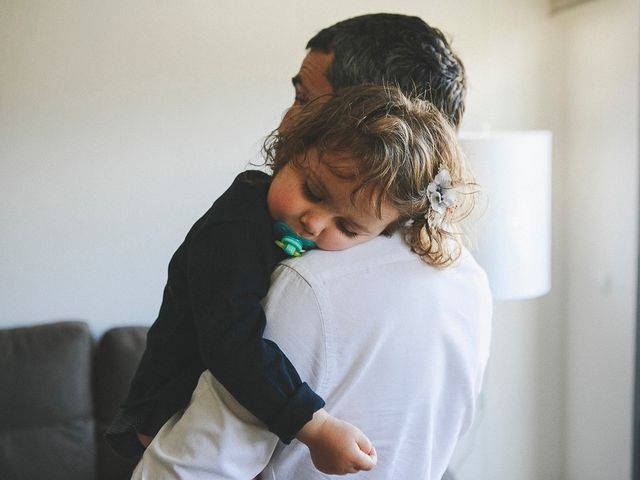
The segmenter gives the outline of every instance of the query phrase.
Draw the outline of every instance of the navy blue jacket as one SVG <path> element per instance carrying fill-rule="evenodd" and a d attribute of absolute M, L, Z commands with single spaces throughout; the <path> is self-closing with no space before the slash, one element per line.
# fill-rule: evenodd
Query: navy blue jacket
<path fill-rule="evenodd" d="M 268 292 L 272 270 L 286 256 L 274 243 L 272 229 L 273 222 L 269 215 L 266 200 L 271 177 L 259 171 L 246 171 L 239 175 L 230 187 L 193 226 L 169 263 L 168 277 L 159 314 L 148 333 L 146 348 L 131 385 L 128 396 L 105 435 L 109 444 L 122 455 L 133 456 L 143 451 L 135 432 L 154 436 L 165 422 L 175 413 L 186 407 L 202 372 L 207 368 L 241 404 L 267 425 L 283 442 L 288 443 L 324 403 L 299 377 L 294 367 L 275 343 L 263 338 L 266 319 L 260 302 Z"/>

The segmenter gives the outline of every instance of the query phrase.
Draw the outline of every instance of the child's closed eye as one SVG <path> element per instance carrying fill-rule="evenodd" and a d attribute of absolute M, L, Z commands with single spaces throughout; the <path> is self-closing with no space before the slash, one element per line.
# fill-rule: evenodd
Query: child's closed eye
<path fill-rule="evenodd" d="M 358 233 L 351 230 L 343 221 L 337 220 L 336 225 L 341 233 L 350 238 L 354 238 L 358 236 Z"/>
<path fill-rule="evenodd" d="M 303 194 L 307 200 L 314 203 L 318 203 L 322 201 L 322 200 L 321 196 L 316 193 L 310 188 L 309 184 L 305 181 L 302 186 L 302 190 Z"/>

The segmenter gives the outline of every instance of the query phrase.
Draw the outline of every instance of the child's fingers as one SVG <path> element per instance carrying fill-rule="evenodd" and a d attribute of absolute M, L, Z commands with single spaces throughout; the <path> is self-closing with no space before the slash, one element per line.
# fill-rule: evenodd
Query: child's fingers
<path fill-rule="evenodd" d="M 363 434 L 357 438 L 356 442 L 359 448 L 357 459 L 354 466 L 359 470 L 363 470 L 367 471 L 373 469 L 377 463 L 377 454 L 370 440 Z"/>
<path fill-rule="evenodd" d="M 359 432 L 359 436 L 358 434 L 355 439 L 358 446 L 361 451 L 368 455 L 371 451 L 373 448 L 373 446 L 371 442 L 368 437 L 361 432 Z"/>
<path fill-rule="evenodd" d="M 362 470 L 368 471 L 374 468 L 377 462 L 377 456 L 373 456 L 369 454 L 359 451 L 355 460 L 353 464 L 357 472 Z"/>
<path fill-rule="evenodd" d="M 377 453 L 375 449 L 376 448 L 372 446 L 372 448 L 370 452 L 369 451 L 369 455 L 373 460 L 374 458 L 374 462 L 377 463 Z"/>

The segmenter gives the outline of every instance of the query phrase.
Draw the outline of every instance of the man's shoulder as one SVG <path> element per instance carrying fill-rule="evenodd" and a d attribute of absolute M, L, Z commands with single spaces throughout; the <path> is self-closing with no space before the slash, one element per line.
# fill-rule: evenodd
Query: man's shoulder
<path fill-rule="evenodd" d="M 309 282 L 332 282 L 344 276 L 354 276 L 378 273 L 393 277 L 414 279 L 419 277 L 426 280 L 435 276 L 456 278 L 462 276 L 471 277 L 480 281 L 486 281 L 486 275 L 470 253 L 463 247 L 459 259 L 451 266 L 444 269 L 438 269 L 428 265 L 415 254 L 403 240 L 399 233 L 389 237 L 380 236 L 368 242 L 346 250 L 336 252 L 315 250 L 305 253 L 302 257 L 289 259 L 283 262 L 283 266 L 297 273 Z"/>
<path fill-rule="evenodd" d="M 463 248 L 460 257 L 452 266 L 440 269 L 428 265 L 409 249 L 399 234 L 389 238 L 380 237 L 359 246 L 341 252 L 311 251 L 299 258 L 285 260 L 276 270 L 272 279 L 272 288 L 285 286 L 289 295 L 311 294 L 327 311 L 339 303 L 336 299 L 365 298 L 369 308 L 385 308 L 389 305 L 402 305 L 402 310 L 422 317 L 426 309 L 435 313 L 455 309 L 461 316 L 478 325 L 487 323 L 491 315 L 491 295 L 486 274 L 467 250 Z"/>
<path fill-rule="evenodd" d="M 352 275 L 373 269 L 385 264 L 412 261 L 414 256 L 398 235 L 390 237 L 381 236 L 359 245 L 342 251 L 334 251 L 312 250 L 297 258 L 286 259 L 282 264 L 305 277 L 328 280 L 345 275 Z"/>

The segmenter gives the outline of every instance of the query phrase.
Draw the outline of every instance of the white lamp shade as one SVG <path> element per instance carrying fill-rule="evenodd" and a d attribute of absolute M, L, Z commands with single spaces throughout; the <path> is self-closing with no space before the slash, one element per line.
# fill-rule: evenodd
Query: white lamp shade
<path fill-rule="evenodd" d="M 476 179 L 488 202 L 479 202 L 479 215 L 471 216 L 476 220 L 477 248 L 473 253 L 480 265 L 486 270 L 494 298 L 498 300 L 511 300 L 531 298 L 546 294 L 550 289 L 551 192 L 551 133 L 547 131 L 516 132 L 462 133 L 459 138 L 462 148 L 467 156 Z"/>

